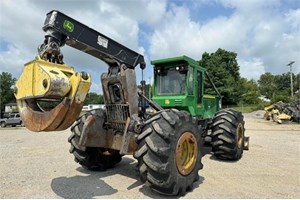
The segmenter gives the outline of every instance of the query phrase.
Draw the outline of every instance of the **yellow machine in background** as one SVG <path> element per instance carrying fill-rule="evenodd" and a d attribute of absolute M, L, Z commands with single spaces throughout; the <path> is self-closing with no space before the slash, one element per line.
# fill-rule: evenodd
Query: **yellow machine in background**
<path fill-rule="evenodd" d="M 298 108 L 299 108 L 300 102 L 298 101 L 286 104 L 281 101 L 271 105 L 264 108 L 265 112 L 264 118 L 267 120 L 269 120 L 271 119 L 276 122 L 280 124 L 287 122 L 294 121 L 300 123 L 299 118 L 299 112 L 300 112 Z"/>

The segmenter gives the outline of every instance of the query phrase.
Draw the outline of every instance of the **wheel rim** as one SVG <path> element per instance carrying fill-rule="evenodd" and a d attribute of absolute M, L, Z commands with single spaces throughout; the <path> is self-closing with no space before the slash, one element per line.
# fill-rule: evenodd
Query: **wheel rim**
<path fill-rule="evenodd" d="M 197 160 L 197 156 L 198 148 L 197 141 L 194 135 L 190 132 L 186 132 L 182 134 L 177 143 L 176 150 L 176 165 L 179 172 L 183 175 L 188 175 L 194 168 Z"/>
<path fill-rule="evenodd" d="M 243 144 L 243 136 L 244 138 L 243 129 L 243 125 L 240 123 L 237 128 L 237 140 L 238 148 L 241 148 Z"/>

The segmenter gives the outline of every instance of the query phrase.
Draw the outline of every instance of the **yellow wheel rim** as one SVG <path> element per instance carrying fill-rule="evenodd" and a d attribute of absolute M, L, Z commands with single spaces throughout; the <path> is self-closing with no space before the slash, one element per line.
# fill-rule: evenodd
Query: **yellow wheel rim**
<path fill-rule="evenodd" d="M 184 132 L 179 139 L 177 143 L 176 150 L 176 165 L 179 172 L 183 175 L 188 175 L 194 168 L 197 160 L 197 156 L 198 148 L 197 141 L 195 137 L 192 133 L 188 132 Z"/>

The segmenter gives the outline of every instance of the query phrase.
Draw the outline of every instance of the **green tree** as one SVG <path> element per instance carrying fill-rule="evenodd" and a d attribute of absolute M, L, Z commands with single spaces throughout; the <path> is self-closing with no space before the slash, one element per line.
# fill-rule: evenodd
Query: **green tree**
<path fill-rule="evenodd" d="M 266 98 L 271 99 L 275 97 L 276 87 L 275 76 L 268 72 L 261 75 L 259 81 L 258 79 L 259 89 L 260 93 L 266 97 Z"/>
<path fill-rule="evenodd" d="M 294 98 L 291 98 L 291 86 L 290 73 L 285 73 L 278 75 L 274 75 L 268 72 L 266 73 L 261 75 L 259 80 L 258 81 L 260 93 L 270 99 L 271 99 L 272 102 L 276 102 L 280 101 L 287 102 L 293 101 L 299 99 L 300 95 L 299 92 L 300 82 L 300 74 L 295 75 L 294 73 L 293 76 L 293 84 Z"/>
<path fill-rule="evenodd" d="M 104 104 L 104 102 L 103 95 L 98 94 L 94 92 L 89 92 L 91 93 L 88 93 L 86 97 L 84 105 L 85 103 L 85 105 L 92 104 Z"/>
<path fill-rule="evenodd" d="M 246 78 L 241 78 L 242 85 L 241 86 L 243 93 L 241 96 L 240 103 L 252 105 L 254 104 L 258 104 L 260 102 L 259 98 L 260 94 L 258 88 L 258 84 L 253 80 L 248 81 Z"/>
<path fill-rule="evenodd" d="M 236 59 L 237 53 L 224 50 L 219 48 L 216 52 L 211 54 L 207 53 L 208 52 L 203 53 L 201 60 L 199 61 L 199 65 L 207 69 L 214 83 L 223 97 L 223 104 L 237 104 L 239 101 L 243 92 L 241 89 L 241 79 L 239 71 L 239 66 Z M 205 82 L 205 94 L 215 94 L 207 79 Z"/>
<path fill-rule="evenodd" d="M 299 100 L 300 98 L 300 73 L 298 73 L 295 77 L 294 82 L 295 80 L 295 84 L 294 87 L 295 85 L 294 89 L 295 93 L 294 96 L 294 100 Z"/>
<path fill-rule="evenodd" d="M 4 112 L 5 104 L 10 103 L 16 102 L 14 95 L 13 89 L 11 87 L 15 84 L 16 80 L 17 79 L 13 78 L 11 74 L 7 72 L 2 72 L 0 75 L 0 110 Z"/>

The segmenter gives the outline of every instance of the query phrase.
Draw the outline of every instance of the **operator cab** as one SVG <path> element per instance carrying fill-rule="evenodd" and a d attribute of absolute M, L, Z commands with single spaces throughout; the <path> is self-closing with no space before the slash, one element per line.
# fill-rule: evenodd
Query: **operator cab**
<path fill-rule="evenodd" d="M 204 95 L 204 81 L 207 75 L 206 69 L 200 66 L 198 62 L 191 58 L 186 56 L 177 57 L 162 59 L 151 61 L 151 64 L 154 65 L 154 81 L 152 89 L 152 99 L 160 106 L 165 109 L 174 108 L 179 110 L 183 110 L 187 111 L 193 115 L 191 116 L 199 116 L 202 118 L 212 118 L 214 114 L 220 109 L 220 98 L 215 96 L 209 95 Z"/>
<path fill-rule="evenodd" d="M 185 95 L 186 91 L 185 83 L 186 81 L 187 67 L 188 67 L 187 63 L 173 64 L 171 62 L 171 64 L 155 66 L 154 70 L 156 78 L 157 88 L 156 94 L 159 95 Z"/>

